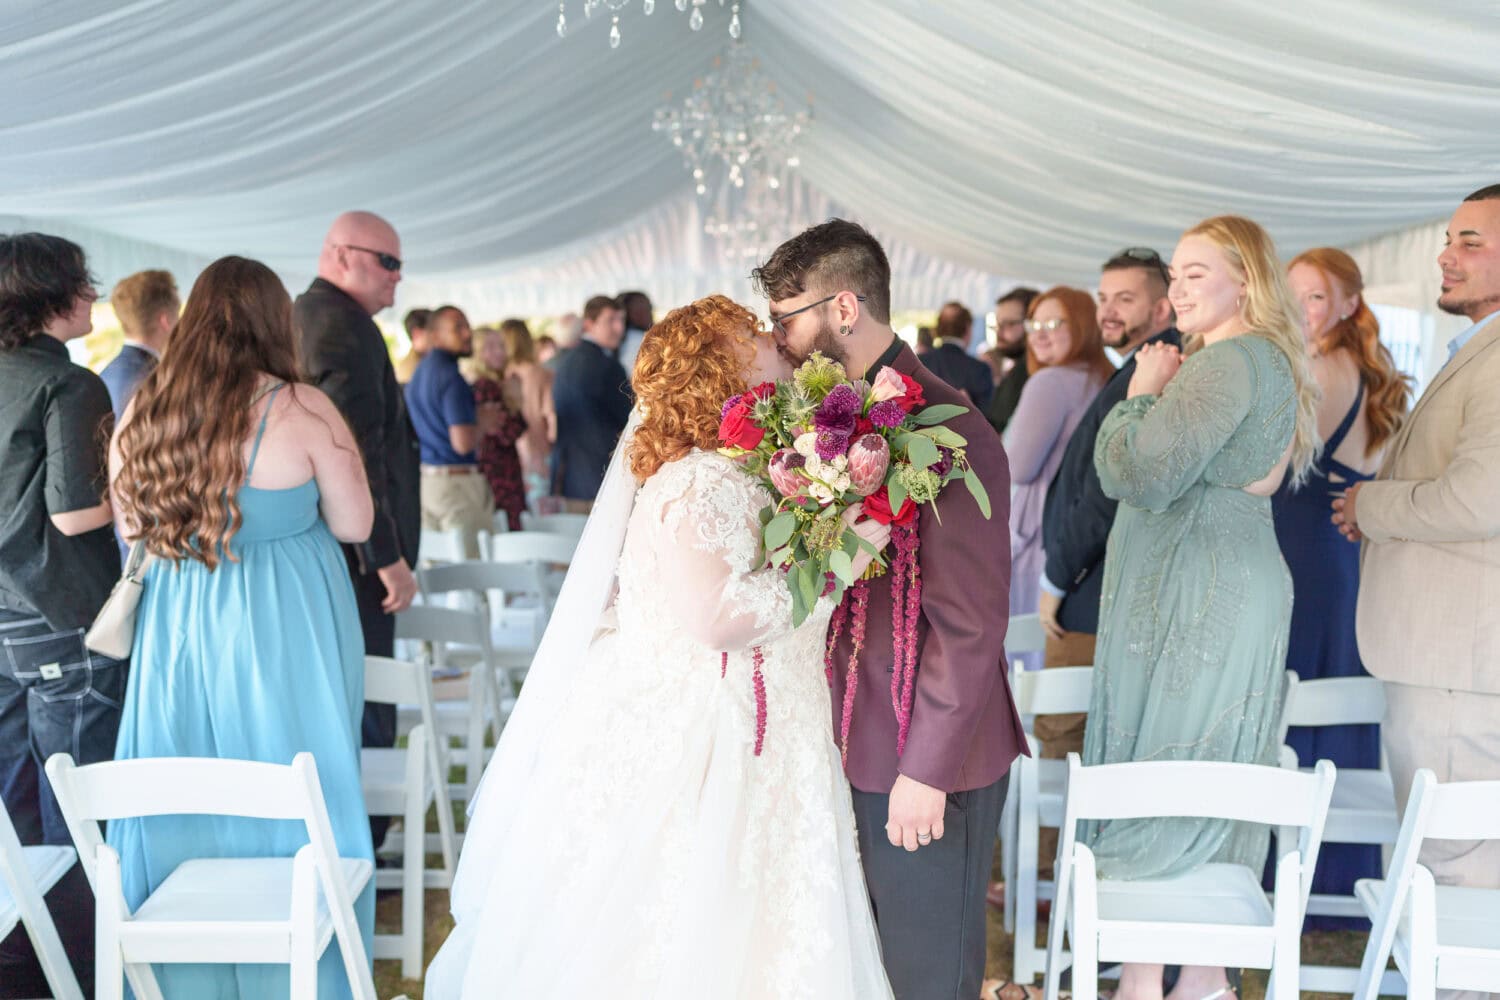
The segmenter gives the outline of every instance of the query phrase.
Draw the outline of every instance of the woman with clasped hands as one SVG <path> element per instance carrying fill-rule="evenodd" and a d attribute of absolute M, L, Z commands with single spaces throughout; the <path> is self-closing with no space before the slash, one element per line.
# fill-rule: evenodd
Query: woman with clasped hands
<path fill-rule="evenodd" d="M 1107 548 L 1095 679 L 1083 760 L 1088 765 L 1130 761 L 1195 760 L 1275 764 L 1292 587 L 1273 529 L 1269 496 L 1288 473 L 1300 480 L 1311 463 L 1316 441 L 1316 385 L 1309 375 L 1299 310 L 1268 236 L 1257 224 L 1237 216 L 1206 219 L 1183 235 L 1173 257 L 1170 296 L 1180 330 L 1205 346 L 1186 359 L 1170 345 L 1141 347 L 1127 397 L 1108 414 L 1097 437 L 1095 460 L 1105 493 L 1121 501 Z M 1169 878 L 1210 863 L 1241 863 L 1259 872 L 1268 850 L 1267 827 L 1203 818 L 1149 818 L 1086 824 L 1082 835 L 1095 853 L 1101 878 Z M 1232 994 L 1223 968 L 1184 967 L 1171 1000 L 1201 1000 Z M 1122 1000 L 1162 1000 L 1162 965 L 1125 964 L 1117 996 Z"/>

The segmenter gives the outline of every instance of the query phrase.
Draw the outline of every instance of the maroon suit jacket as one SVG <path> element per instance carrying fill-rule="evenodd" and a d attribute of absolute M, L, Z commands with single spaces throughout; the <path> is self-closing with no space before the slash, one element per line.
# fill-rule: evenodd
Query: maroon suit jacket
<path fill-rule="evenodd" d="M 922 597 L 918 628 L 919 651 L 911 725 L 904 754 L 896 758 L 897 722 L 890 695 L 894 656 L 889 575 L 871 581 L 866 634 L 851 722 L 846 772 L 853 788 L 872 793 L 889 793 L 899 773 L 949 793 L 983 787 L 1000 779 L 1027 744 L 1008 684 L 1004 643 L 1008 622 L 1010 570 L 1009 509 L 1010 478 L 1007 459 L 999 436 L 965 394 L 950 387 L 921 364 L 911 349 L 903 346 L 891 367 L 920 383 L 928 404 L 957 404 L 967 411 L 946 424 L 967 439 L 966 456 L 991 497 L 992 513 L 987 521 L 963 483 L 949 484 L 934 505 L 921 505 L 918 524 Z M 832 704 L 834 732 L 838 736 L 851 643 L 847 627 L 834 651 Z"/>

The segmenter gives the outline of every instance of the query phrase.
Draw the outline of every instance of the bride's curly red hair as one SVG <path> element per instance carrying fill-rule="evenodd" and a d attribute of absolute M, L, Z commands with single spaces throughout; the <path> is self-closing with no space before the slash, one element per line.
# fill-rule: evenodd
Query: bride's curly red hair
<path fill-rule="evenodd" d="M 637 357 L 632 382 L 642 416 L 633 438 L 628 459 L 636 480 L 644 482 L 665 464 L 683 457 L 695 448 L 717 449 L 721 408 L 725 400 L 746 390 L 747 347 L 756 336 L 765 336 L 752 312 L 722 295 L 712 295 L 670 312 L 646 333 Z"/>

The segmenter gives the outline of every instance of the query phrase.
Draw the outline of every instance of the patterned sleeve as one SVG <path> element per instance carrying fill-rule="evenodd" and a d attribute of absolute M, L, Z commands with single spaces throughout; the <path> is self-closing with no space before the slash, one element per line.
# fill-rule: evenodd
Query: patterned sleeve
<path fill-rule="evenodd" d="M 765 492 L 730 461 L 714 455 L 692 456 L 663 469 L 656 526 L 662 566 L 673 567 L 660 582 L 664 605 L 693 639 L 712 649 L 733 651 L 774 641 L 792 630 L 792 599 L 781 570 L 761 567 L 759 510 L 770 501 Z"/>
<path fill-rule="evenodd" d="M 1103 491 L 1107 496 L 1139 508 L 1161 513 L 1201 479 L 1208 466 L 1232 436 L 1250 410 L 1254 388 L 1254 370 L 1246 349 L 1230 340 L 1207 348 L 1187 360 L 1159 396 L 1137 396 L 1118 403 L 1104 419 L 1097 440 L 1094 459 Z"/>

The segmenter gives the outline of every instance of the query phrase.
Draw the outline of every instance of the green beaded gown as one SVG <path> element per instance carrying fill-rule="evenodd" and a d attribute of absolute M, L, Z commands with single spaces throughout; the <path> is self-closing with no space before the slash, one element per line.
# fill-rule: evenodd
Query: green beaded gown
<path fill-rule="evenodd" d="M 1293 586 L 1274 532 L 1270 498 L 1243 491 L 1275 469 L 1293 436 L 1296 416 L 1296 387 L 1286 355 L 1266 337 L 1249 333 L 1214 343 L 1187 359 L 1160 396 L 1141 395 L 1121 402 L 1107 416 L 1096 439 L 1095 462 L 1105 494 L 1120 501 L 1107 548 L 1096 665 L 1084 751 L 1086 765 L 1134 761 L 1201 760 L 1275 764 Z M 1096 854 L 1101 877 L 1160 878 L 1183 874 L 1209 862 L 1242 863 L 1259 872 L 1267 854 L 1268 826 L 1198 818 L 1120 820 L 1087 824 L 1081 835 Z"/>

